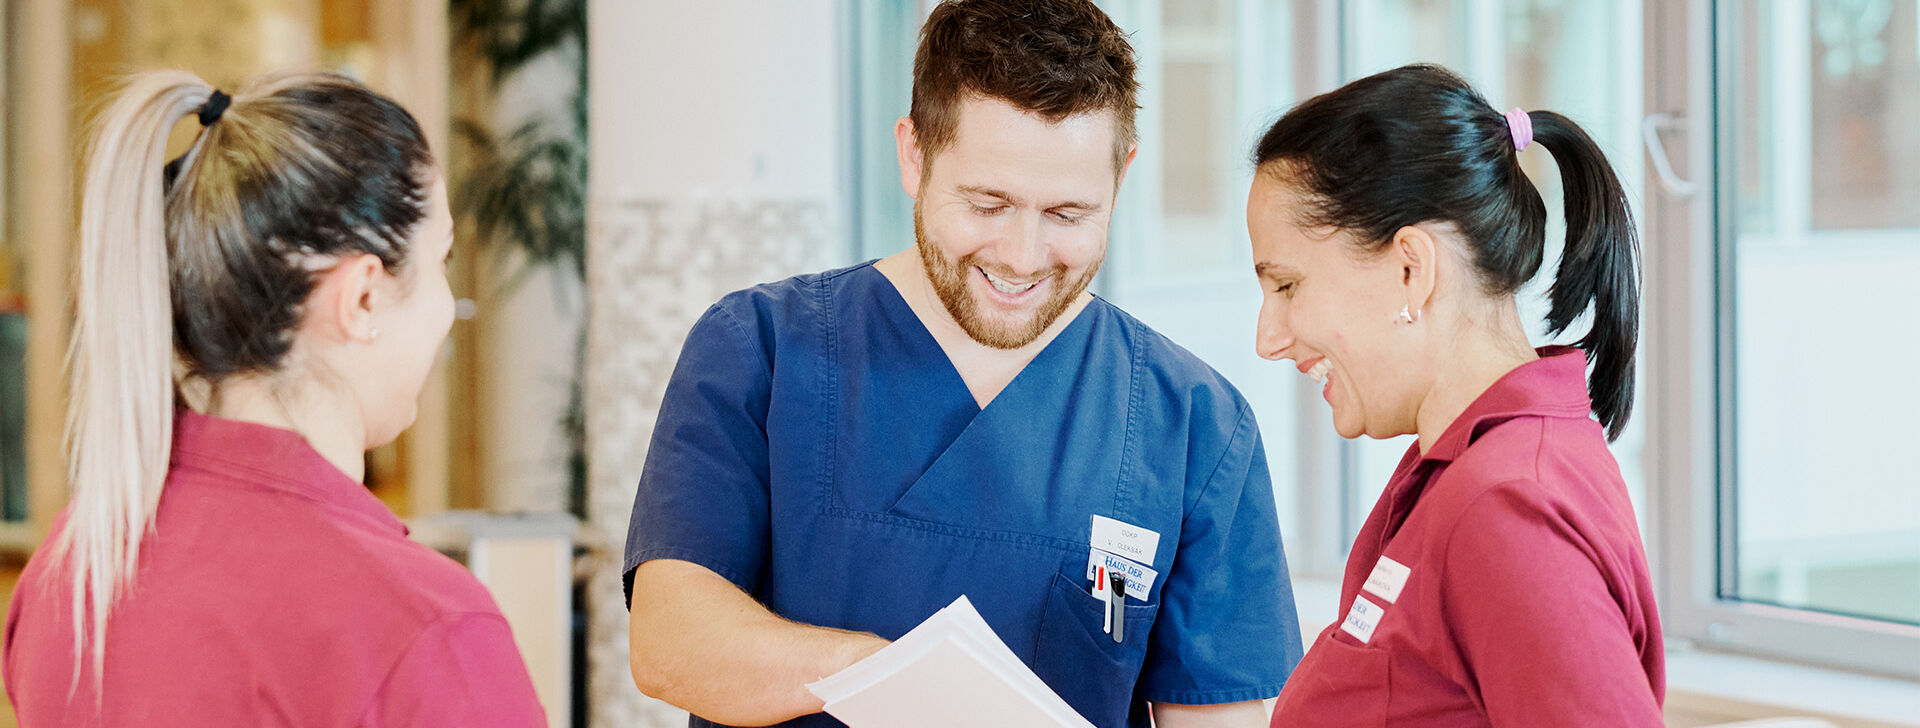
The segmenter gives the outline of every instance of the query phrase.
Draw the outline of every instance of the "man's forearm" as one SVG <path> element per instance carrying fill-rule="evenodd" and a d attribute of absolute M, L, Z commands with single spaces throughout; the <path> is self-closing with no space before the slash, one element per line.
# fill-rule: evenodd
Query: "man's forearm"
<path fill-rule="evenodd" d="M 713 721 L 735 725 L 765 725 L 820 711 L 823 704 L 803 687 L 871 654 L 888 643 L 873 635 L 799 624 L 777 616 L 731 583 L 706 568 L 683 561 L 661 560 L 642 564 L 635 574 L 630 630 L 630 661 L 635 681 L 642 692 Z"/>
<path fill-rule="evenodd" d="M 1267 708 L 1263 700 L 1211 705 L 1185 705 L 1161 703 L 1152 703 L 1154 723 L 1159 728 L 1265 728 L 1268 724 Z"/>

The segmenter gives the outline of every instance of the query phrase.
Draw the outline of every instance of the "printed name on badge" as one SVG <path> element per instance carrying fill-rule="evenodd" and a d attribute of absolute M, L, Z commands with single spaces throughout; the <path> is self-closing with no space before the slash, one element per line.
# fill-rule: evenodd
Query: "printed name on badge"
<path fill-rule="evenodd" d="M 1348 614 L 1341 624 L 1341 629 L 1356 638 L 1364 644 L 1368 643 L 1384 613 L 1384 609 L 1362 597 L 1356 596 Z"/>
<path fill-rule="evenodd" d="M 1159 536 L 1157 532 L 1098 515 L 1093 515 L 1090 542 L 1092 547 L 1145 564 L 1151 565 L 1155 560 Z"/>
<path fill-rule="evenodd" d="M 1126 593 L 1129 598 L 1143 601 L 1147 599 L 1150 590 L 1157 577 L 1157 572 L 1123 557 L 1094 548 L 1090 550 L 1090 554 L 1087 575 L 1088 579 L 1105 580 L 1098 572 L 1103 568 L 1108 572 L 1123 575 L 1126 580 Z"/>
<path fill-rule="evenodd" d="M 1410 568 L 1382 555 L 1364 584 L 1363 589 L 1384 599 L 1389 603 L 1396 603 L 1410 573 Z"/>

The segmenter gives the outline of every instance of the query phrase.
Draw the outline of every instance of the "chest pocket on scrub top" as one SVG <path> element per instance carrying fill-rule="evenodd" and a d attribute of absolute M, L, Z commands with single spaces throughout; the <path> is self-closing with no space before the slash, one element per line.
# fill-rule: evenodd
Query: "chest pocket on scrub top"
<path fill-rule="evenodd" d="M 1097 726 L 1126 726 L 1127 710 L 1143 664 L 1148 639 L 1159 604 L 1144 604 L 1130 598 L 1125 605 L 1123 641 L 1117 644 L 1104 628 L 1105 618 L 1104 604 L 1080 585 L 1086 579 L 1074 579 L 1062 574 L 1055 574 L 1037 630 L 1037 647 L 1033 666 L 1036 674 L 1063 696 L 1074 709 Z"/>

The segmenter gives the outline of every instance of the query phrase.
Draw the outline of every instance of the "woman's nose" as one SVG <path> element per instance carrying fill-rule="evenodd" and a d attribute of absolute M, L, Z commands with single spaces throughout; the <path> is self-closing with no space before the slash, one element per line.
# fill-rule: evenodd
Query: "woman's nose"
<path fill-rule="evenodd" d="M 1286 350 L 1294 344 L 1293 334 L 1277 304 L 1269 301 L 1263 303 L 1258 320 L 1255 341 L 1257 354 L 1267 360 L 1277 361 L 1285 357 Z"/>

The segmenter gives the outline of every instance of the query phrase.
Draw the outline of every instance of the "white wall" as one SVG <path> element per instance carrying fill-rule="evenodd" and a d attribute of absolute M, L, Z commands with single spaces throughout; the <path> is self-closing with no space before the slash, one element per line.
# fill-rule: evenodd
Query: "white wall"
<path fill-rule="evenodd" d="M 669 195 L 702 188 L 723 192 L 746 190 L 770 194 L 838 194 L 840 123 L 839 3 L 832 0 L 709 0 L 701 2 L 596 0 L 590 5 L 592 188 L 596 195 Z"/>

